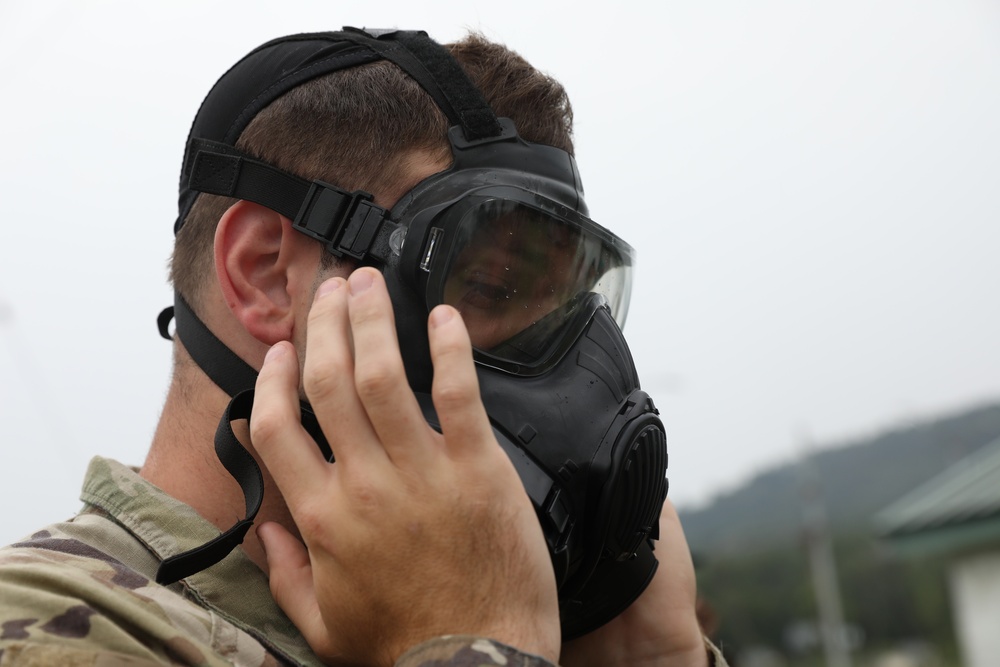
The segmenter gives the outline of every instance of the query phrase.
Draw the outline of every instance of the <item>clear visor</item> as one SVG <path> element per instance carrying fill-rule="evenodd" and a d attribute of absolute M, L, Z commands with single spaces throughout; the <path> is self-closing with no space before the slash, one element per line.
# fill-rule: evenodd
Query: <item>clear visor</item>
<path fill-rule="evenodd" d="M 522 203 L 501 199 L 486 199 L 465 211 L 458 225 L 440 300 L 460 310 L 476 350 L 501 361 L 530 366 L 541 364 L 557 352 L 563 340 L 579 333 L 571 323 L 580 320 L 579 311 L 592 293 L 603 296 L 619 326 L 624 324 L 630 292 L 632 248 L 613 235 L 581 215 L 574 220 L 558 217 Z"/>

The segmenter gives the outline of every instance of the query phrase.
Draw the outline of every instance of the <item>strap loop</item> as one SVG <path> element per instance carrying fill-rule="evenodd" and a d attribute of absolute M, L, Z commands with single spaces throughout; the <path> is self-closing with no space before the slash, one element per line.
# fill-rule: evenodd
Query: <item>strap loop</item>
<path fill-rule="evenodd" d="M 374 242 L 388 216 L 386 210 L 372 203 L 373 195 L 363 191 L 348 192 L 333 185 L 315 180 L 311 185 L 293 222 L 293 227 L 305 235 L 325 243 L 327 251 L 340 258 L 347 256 L 360 262 L 368 259 L 369 251 L 380 247 Z M 383 261 L 387 258 L 376 252 L 379 260 Z"/>

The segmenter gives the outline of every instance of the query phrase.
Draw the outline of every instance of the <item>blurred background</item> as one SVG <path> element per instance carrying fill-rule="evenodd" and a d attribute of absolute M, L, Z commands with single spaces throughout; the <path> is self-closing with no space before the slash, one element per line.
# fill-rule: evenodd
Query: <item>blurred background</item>
<path fill-rule="evenodd" d="M 250 49 L 279 34 L 358 26 L 422 28 L 443 42 L 475 29 L 507 44 L 564 83 L 575 106 L 577 155 L 593 216 L 637 247 L 639 260 L 627 333 L 643 382 L 662 412 L 671 444 L 671 497 L 680 510 L 697 565 L 706 630 L 723 644 L 734 665 L 983 666 L 1000 662 L 1000 444 L 1000 307 L 996 296 L 1000 280 L 1000 5 L 990 0 L 819 0 L 621 2 L 586 10 L 572 2 L 266 2 L 0 1 L 0 205 L 4 214 L 0 245 L 0 544 L 74 513 L 85 464 L 94 453 L 141 465 L 169 379 L 169 345 L 156 334 L 155 317 L 173 298 L 165 281 L 180 162 L 190 121 L 215 78 Z"/>

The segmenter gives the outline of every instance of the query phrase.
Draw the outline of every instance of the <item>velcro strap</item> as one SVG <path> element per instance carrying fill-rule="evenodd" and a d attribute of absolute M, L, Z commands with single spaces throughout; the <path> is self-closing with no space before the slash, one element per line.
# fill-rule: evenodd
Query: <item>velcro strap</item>
<path fill-rule="evenodd" d="M 345 28 L 343 34 L 346 38 L 368 46 L 401 68 L 421 86 L 435 101 L 452 125 L 460 125 L 466 139 L 472 141 L 501 136 L 503 130 L 495 113 L 481 92 L 468 77 L 458 62 L 445 47 L 433 40 L 423 31 L 392 30 L 388 31 Z"/>
<path fill-rule="evenodd" d="M 271 209 L 291 219 L 295 218 L 310 188 L 310 182 L 265 163 L 245 156 L 222 153 L 209 146 L 209 142 L 198 142 L 204 145 L 195 150 L 189 185 L 191 189 L 201 192 L 252 201 Z"/>
<path fill-rule="evenodd" d="M 389 237 L 396 226 L 383 224 L 388 220 L 388 211 L 372 203 L 373 195 L 363 191 L 348 191 L 323 181 L 308 181 L 244 154 L 238 150 L 217 142 L 193 139 L 189 150 L 191 161 L 189 187 L 194 191 L 251 201 L 275 211 L 291 220 L 296 230 L 324 243 L 328 252 L 338 257 L 349 257 L 363 263 L 383 263 L 388 260 Z"/>

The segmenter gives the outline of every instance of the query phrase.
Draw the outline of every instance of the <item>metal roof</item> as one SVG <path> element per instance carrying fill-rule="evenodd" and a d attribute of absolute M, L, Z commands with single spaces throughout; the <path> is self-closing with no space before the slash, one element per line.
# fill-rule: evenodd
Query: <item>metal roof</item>
<path fill-rule="evenodd" d="M 893 538 L 988 521 L 1000 518 L 1000 437 L 972 454 L 964 458 L 885 508 L 874 517 L 875 528 L 884 537 Z"/>

